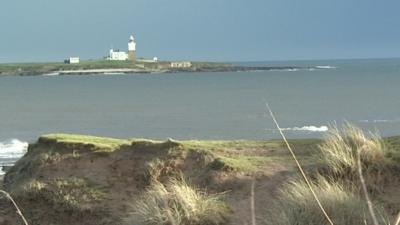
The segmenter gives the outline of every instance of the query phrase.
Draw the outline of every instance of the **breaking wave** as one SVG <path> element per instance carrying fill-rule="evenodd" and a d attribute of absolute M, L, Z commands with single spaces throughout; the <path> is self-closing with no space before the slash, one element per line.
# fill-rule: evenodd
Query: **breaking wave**
<path fill-rule="evenodd" d="M 2 166 L 6 166 L 13 165 L 17 159 L 23 156 L 26 152 L 28 147 L 28 143 L 27 142 L 23 142 L 17 139 L 12 139 L 12 140 L 4 142 L 0 142 L 0 175 L 5 174 L 2 170 Z"/>
<path fill-rule="evenodd" d="M 282 128 L 282 130 L 287 131 L 299 131 L 316 132 L 326 132 L 330 129 L 326 126 L 319 126 L 321 127 L 313 126 L 304 126 L 302 127 L 285 128 Z"/>
<path fill-rule="evenodd" d="M 296 72 L 300 70 L 300 68 L 286 68 L 282 69 L 272 69 L 268 71 L 276 71 L 283 72 L 281 71 L 286 72 Z M 263 72 L 266 70 L 262 70 L 259 72 Z"/>
<path fill-rule="evenodd" d="M 319 66 L 315 66 L 315 68 L 320 69 L 335 69 L 338 67 L 327 65 L 321 65 Z"/>

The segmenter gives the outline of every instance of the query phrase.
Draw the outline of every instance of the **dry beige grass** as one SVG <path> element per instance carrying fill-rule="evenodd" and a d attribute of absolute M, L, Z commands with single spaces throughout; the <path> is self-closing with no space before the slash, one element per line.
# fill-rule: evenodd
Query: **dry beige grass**
<path fill-rule="evenodd" d="M 279 124 L 273 112 L 268 103 L 267 102 L 266 106 L 269 111 L 270 115 L 271 116 L 283 139 L 288 149 L 291 154 L 294 161 L 295 161 L 301 175 L 302 175 L 303 179 L 314 199 L 324 216 L 327 221 L 330 225 L 334 225 L 334 224 L 328 213 L 327 213 L 325 209 L 313 188 L 311 183 L 302 166 L 298 160 L 296 155 L 292 149 L 291 146 L 288 141 L 279 125 Z"/>
<path fill-rule="evenodd" d="M 339 182 L 347 185 L 354 185 L 354 178 L 358 176 L 366 200 L 366 204 L 369 211 L 369 218 L 372 225 L 378 225 L 383 221 L 379 222 L 376 215 L 373 204 L 370 198 L 368 188 L 362 171 L 366 168 L 370 179 L 369 178 L 370 189 L 373 190 L 383 187 L 382 176 L 383 171 L 388 171 L 389 165 L 389 161 L 386 157 L 387 153 L 383 143 L 382 139 L 377 136 L 368 137 L 358 128 L 347 123 L 342 131 L 334 126 L 329 135 L 320 147 L 321 151 L 321 157 L 325 167 L 325 176 L 333 176 L 331 186 L 335 185 L 336 193 L 346 194 L 350 197 L 351 192 L 340 192 Z M 292 195 L 292 199 L 303 200 L 301 196 L 308 193 L 307 199 L 315 199 L 310 203 L 316 203 L 319 213 L 327 220 L 314 221 L 312 215 L 304 215 L 289 221 L 297 216 L 295 211 L 304 212 L 307 208 L 307 206 L 296 207 L 292 205 L 292 209 L 285 216 L 284 210 L 285 206 L 275 212 L 284 216 L 274 217 L 271 212 L 271 224 L 323 224 L 324 221 L 331 225 L 339 222 L 333 220 L 330 212 L 325 208 L 331 208 L 322 203 L 321 197 L 317 195 L 316 189 L 320 192 L 325 190 L 324 198 L 329 195 L 329 184 L 323 177 L 318 178 L 324 180 L 322 185 L 320 180 L 317 185 L 311 183 L 299 162 L 296 155 L 292 149 L 281 129 L 268 103 L 267 107 L 273 120 L 296 163 L 303 178 L 303 188 L 292 182 L 292 189 L 282 194 L 281 202 L 285 204 L 289 204 L 291 199 L 286 199 Z M 348 222 L 351 224 L 368 224 L 366 217 L 356 223 L 350 221 L 357 218 L 358 214 L 350 219 L 341 220 L 338 224 L 344 224 Z M 303 193 L 299 192 L 302 189 L 307 191 Z M 330 201 L 325 204 L 331 204 L 335 202 Z M 297 220 L 301 218 L 305 220 L 301 222 Z M 339 215 L 339 218 L 343 219 L 343 215 Z M 338 182 L 337 178 L 343 178 Z M 337 209 L 334 213 L 341 210 Z M 271 208 L 276 210 L 276 207 Z"/>
<path fill-rule="evenodd" d="M 358 162 L 358 153 L 360 158 L 360 163 L 364 174 L 367 187 L 373 193 L 382 191 L 386 182 L 392 178 L 391 167 L 392 162 L 386 157 L 388 150 L 379 136 L 371 134 L 372 135 L 366 135 L 361 129 L 349 124 L 345 124 L 342 130 L 337 127 L 332 127 L 320 147 L 320 151 L 319 158 L 321 159 L 323 167 L 320 171 L 324 174 L 342 182 L 353 184 L 355 183 L 359 183 L 359 175 L 358 171 L 359 167 Z"/>
<path fill-rule="evenodd" d="M 167 185 L 165 185 L 156 181 L 152 184 L 134 206 L 134 211 L 127 220 L 127 224 L 160 225 L 166 224 L 173 225 L 216 225 L 225 223 L 229 212 L 227 205 L 222 201 L 220 195 L 209 195 L 188 185 L 185 181 L 174 179 Z"/>
<path fill-rule="evenodd" d="M 373 167 L 380 168 L 385 165 L 386 159 L 385 155 L 387 151 L 381 139 L 376 135 L 367 136 L 361 129 L 346 123 L 342 130 L 337 127 L 332 127 L 328 135 L 320 146 L 322 159 L 334 172 L 341 174 L 351 172 L 356 173 L 358 167 L 357 164 L 357 151 L 361 149 L 361 159 L 363 166 L 369 168 Z"/>
<path fill-rule="evenodd" d="M 286 188 L 281 191 L 277 200 L 273 203 L 274 205 L 269 215 L 265 224 L 270 225 L 325 225 L 329 224 L 318 206 L 307 185 L 302 181 L 292 181 Z M 352 191 L 336 183 L 332 183 L 321 177 L 312 186 L 325 209 L 335 224 L 346 225 L 369 225 L 373 224 L 372 220 L 369 214 L 367 205 L 365 201 L 352 193 Z M 378 212 L 380 224 L 387 224 L 387 216 L 381 208 Z"/>

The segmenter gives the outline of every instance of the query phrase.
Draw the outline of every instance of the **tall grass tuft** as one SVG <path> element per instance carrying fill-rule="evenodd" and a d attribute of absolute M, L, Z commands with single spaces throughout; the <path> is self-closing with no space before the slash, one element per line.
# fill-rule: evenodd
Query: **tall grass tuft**
<path fill-rule="evenodd" d="M 328 223 L 316 202 L 305 182 L 300 181 L 293 181 L 286 186 L 280 193 L 271 210 L 268 219 L 264 224 L 271 225 L 328 225 Z M 312 186 L 325 209 L 335 224 L 346 225 L 369 225 L 373 224 L 369 214 L 366 202 L 355 195 L 351 191 L 336 183 L 332 183 L 321 177 L 319 177 L 317 182 L 313 183 Z M 386 224 L 386 217 L 383 211 L 379 211 L 380 224 Z"/>
<path fill-rule="evenodd" d="M 224 224 L 230 211 L 226 204 L 221 199 L 221 195 L 209 195 L 188 185 L 184 180 L 173 179 L 166 185 L 156 181 L 152 184 L 134 206 L 134 211 L 127 220 L 127 224 L 160 225 L 215 225 Z"/>
<path fill-rule="evenodd" d="M 358 169 L 358 153 L 360 158 L 362 169 L 366 177 L 366 184 L 371 191 L 379 191 L 384 187 L 385 180 L 390 179 L 390 161 L 386 156 L 388 151 L 385 146 L 381 138 L 376 135 L 367 136 L 362 130 L 350 124 L 345 124 L 342 130 L 336 127 L 331 128 L 329 134 L 320 146 L 320 152 L 319 156 L 323 163 L 324 167 L 321 172 L 326 175 L 331 176 L 336 179 L 348 182 L 354 182 L 359 180 Z"/>

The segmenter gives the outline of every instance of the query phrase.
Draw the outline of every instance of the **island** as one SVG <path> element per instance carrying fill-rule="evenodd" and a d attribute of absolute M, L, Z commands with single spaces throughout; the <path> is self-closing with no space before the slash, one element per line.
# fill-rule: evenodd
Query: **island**
<path fill-rule="evenodd" d="M 243 66 L 226 63 L 204 62 L 178 61 L 159 61 L 141 60 L 133 61 L 91 60 L 88 60 L 77 63 L 65 63 L 59 62 L 37 63 L 10 63 L 0 64 L 0 76 L 24 76 L 47 75 L 76 75 L 99 74 L 126 74 L 149 73 L 168 73 L 191 72 L 233 72 L 254 71 L 277 70 L 294 70 L 303 68 L 305 67 L 291 66 Z"/>
<path fill-rule="evenodd" d="M 310 67 L 286 66 L 245 66 L 228 63 L 206 62 L 199 62 L 184 60 L 185 61 L 159 60 L 157 56 L 150 59 L 137 56 L 135 38 L 131 35 L 127 44 L 128 49 L 125 51 L 110 49 L 108 55 L 94 60 L 82 60 L 78 56 L 70 57 L 63 62 L 21 63 L 0 63 L 0 76 L 24 76 L 47 75 L 83 75 L 104 74 L 108 75 L 119 74 L 136 74 L 159 73 L 197 72 L 233 72 L 254 71 L 277 70 L 295 70 L 303 68 L 312 68 Z"/>

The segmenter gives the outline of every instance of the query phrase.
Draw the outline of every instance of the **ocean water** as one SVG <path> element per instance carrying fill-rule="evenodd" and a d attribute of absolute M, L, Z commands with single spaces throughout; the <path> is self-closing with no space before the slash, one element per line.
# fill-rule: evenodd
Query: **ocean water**
<path fill-rule="evenodd" d="M 156 74 L 72 76 L 0 77 L 0 164 L 11 164 L 24 153 L 28 142 L 34 142 L 41 134 L 52 133 L 73 133 L 99 135 L 123 138 L 130 137 L 140 137 L 160 139 L 172 138 L 179 139 L 265 139 L 280 138 L 266 110 L 265 103 L 268 102 L 288 137 L 293 138 L 318 138 L 326 133 L 330 124 L 339 124 L 348 121 L 356 124 L 367 130 L 378 131 L 384 136 L 400 135 L 400 59 L 375 60 L 308 61 L 239 63 L 250 65 L 287 65 L 310 66 L 310 69 L 251 72 Z"/>

